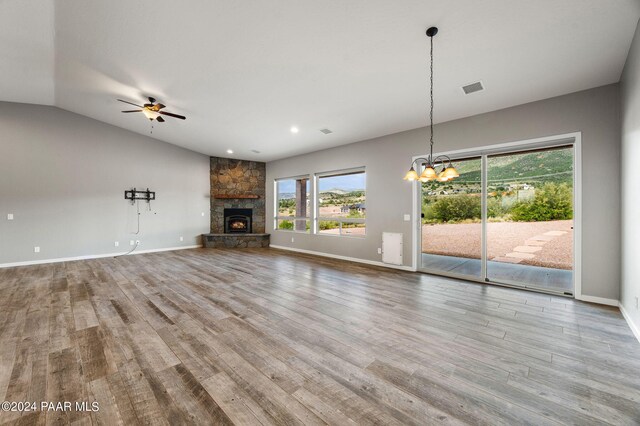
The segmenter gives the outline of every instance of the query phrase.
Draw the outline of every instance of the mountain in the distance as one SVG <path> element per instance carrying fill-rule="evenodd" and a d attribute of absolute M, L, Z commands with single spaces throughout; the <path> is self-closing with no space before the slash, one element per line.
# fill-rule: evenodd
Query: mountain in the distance
<path fill-rule="evenodd" d="M 542 182 L 571 183 L 573 178 L 573 154 L 571 149 L 559 149 L 555 150 L 540 151 L 518 154 L 489 157 L 487 170 L 489 183 L 506 183 L 518 181 L 523 182 Z M 452 183 L 480 183 L 480 159 L 453 163 L 461 176 Z"/>
<path fill-rule="evenodd" d="M 324 194 L 331 193 L 339 195 L 345 195 L 353 191 L 348 191 L 341 189 L 337 188 L 333 188 L 331 189 L 319 191 L 321 193 L 319 194 Z"/>

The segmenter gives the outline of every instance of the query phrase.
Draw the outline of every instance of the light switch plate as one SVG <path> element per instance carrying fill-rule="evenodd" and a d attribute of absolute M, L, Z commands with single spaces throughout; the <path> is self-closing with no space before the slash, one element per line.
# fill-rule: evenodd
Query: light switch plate
<path fill-rule="evenodd" d="M 179 239 L 181 242 L 184 241 L 184 239 L 181 235 Z"/>
<path fill-rule="evenodd" d="M 410 221 L 411 219 L 411 215 L 409 214 L 404 214 L 404 221 Z"/>
<path fill-rule="evenodd" d="M 7 214 L 7 220 L 12 220 L 14 219 L 14 215 L 12 213 L 8 213 L 10 214 Z"/>
<path fill-rule="evenodd" d="M 39 253 L 40 251 L 40 247 L 36 246 L 35 248 L 34 246 L 34 251 L 35 253 Z"/>
<path fill-rule="evenodd" d="M 114 244 L 115 247 L 119 247 L 119 242 L 117 241 L 115 241 Z"/>

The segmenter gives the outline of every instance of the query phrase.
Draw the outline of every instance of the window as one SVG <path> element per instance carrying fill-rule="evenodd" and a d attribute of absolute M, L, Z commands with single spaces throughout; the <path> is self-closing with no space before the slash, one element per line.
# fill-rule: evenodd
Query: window
<path fill-rule="evenodd" d="M 365 236 L 366 232 L 366 174 L 363 168 L 348 171 L 320 174 L 316 175 L 317 183 L 316 187 L 317 213 L 317 233 L 323 235 L 335 235 L 361 237 Z"/>
<path fill-rule="evenodd" d="M 274 229 L 278 230 L 302 232 L 309 232 L 311 227 L 310 218 L 311 205 L 310 204 L 310 180 L 308 176 L 303 177 L 281 179 L 275 180 L 275 189 L 276 199 Z"/>

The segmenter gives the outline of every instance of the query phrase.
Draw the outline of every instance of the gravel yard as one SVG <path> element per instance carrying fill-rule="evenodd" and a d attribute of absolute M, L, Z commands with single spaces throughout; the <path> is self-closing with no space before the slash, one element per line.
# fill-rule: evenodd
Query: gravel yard
<path fill-rule="evenodd" d="M 568 220 L 543 222 L 500 222 L 487 224 L 487 252 L 489 260 L 507 261 L 514 263 L 560 269 L 572 269 L 573 259 L 573 220 Z M 423 225 L 422 240 L 422 245 L 424 253 L 479 259 L 481 252 L 481 223 L 465 224 L 447 224 Z"/>

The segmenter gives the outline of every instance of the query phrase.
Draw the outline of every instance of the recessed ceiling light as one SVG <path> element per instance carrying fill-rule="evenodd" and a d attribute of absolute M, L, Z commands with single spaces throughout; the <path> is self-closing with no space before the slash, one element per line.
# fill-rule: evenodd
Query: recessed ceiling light
<path fill-rule="evenodd" d="M 228 148 L 226 152 L 229 154 L 233 154 L 233 150 L 229 149 Z"/>
<path fill-rule="evenodd" d="M 299 130 L 296 126 L 292 126 L 290 130 L 292 134 L 293 133 L 296 134 L 297 132 L 298 134 Z"/>

